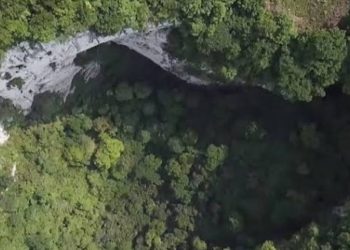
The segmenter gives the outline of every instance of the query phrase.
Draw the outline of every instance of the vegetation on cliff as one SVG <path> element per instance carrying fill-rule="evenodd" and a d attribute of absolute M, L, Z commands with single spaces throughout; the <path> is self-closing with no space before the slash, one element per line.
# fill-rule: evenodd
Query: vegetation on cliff
<path fill-rule="evenodd" d="M 12 1 L 0 0 L 0 54 L 17 42 L 25 40 L 36 41 L 50 41 L 57 37 L 70 35 L 90 29 L 103 34 L 110 34 L 118 32 L 127 27 L 142 30 L 150 23 L 165 21 L 173 21 L 180 24 L 174 46 L 177 54 L 189 60 L 197 69 L 212 72 L 212 76 L 222 82 L 244 81 L 248 84 L 263 86 L 282 95 L 287 99 L 309 101 L 315 96 L 325 96 L 325 89 L 339 80 L 342 66 L 347 54 L 347 45 L 345 31 L 338 30 L 335 25 L 345 13 L 338 11 L 347 7 L 343 0 L 331 1 L 327 5 L 321 2 L 314 4 L 307 0 L 298 1 L 292 9 L 290 1 L 284 0 L 265 1 L 261 0 L 179 0 L 151 0 L 52 0 L 46 1 L 18 0 Z M 320 24 L 325 18 L 322 13 L 332 20 L 333 24 L 307 25 L 313 29 L 300 29 L 292 16 L 299 15 L 305 18 L 312 12 Z M 286 12 L 281 6 L 285 6 Z M 334 6 L 334 10 L 329 6 Z"/>
<path fill-rule="evenodd" d="M 268 107 L 258 107 L 254 95 L 228 94 L 225 98 L 216 91 L 190 91 L 180 87 L 171 88 L 161 84 L 155 86 L 150 84 L 121 82 L 102 93 L 98 93 L 92 98 L 82 98 L 83 103 L 74 107 L 72 114 L 62 115 L 47 123 L 35 122 L 28 127 L 15 127 L 9 131 L 11 136 L 8 142 L 0 148 L 1 175 L 0 182 L 0 212 L 1 224 L 0 245 L 2 249 L 191 249 L 199 250 L 212 249 L 235 249 L 240 246 L 246 249 L 296 249 L 348 249 L 342 247 L 350 244 L 346 219 L 337 224 L 336 215 L 330 222 L 320 219 L 329 206 L 345 197 L 350 173 L 347 151 L 349 126 L 341 122 L 349 116 L 342 112 L 337 116 L 331 113 L 324 114 L 322 105 L 316 109 L 292 107 L 281 100 L 272 98 L 270 105 L 279 108 L 272 114 Z M 295 228 L 307 222 L 311 219 L 322 222 L 322 226 L 313 223 L 289 240 L 282 240 L 279 236 L 289 235 Z M 285 110 L 297 113 L 302 110 L 319 119 L 305 120 L 298 115 L 279 120 L 271 116 L 282 117 Z M 17 170 L 14 176 L 10 174 L 15 164 Z"/>
<path fill-rule="evenodd" d="M 99 85 L 96 91 L 85 83 L 84 88 L 91 93 L 76 98 L 63 108 L 49 95 L 49 103 L 36 108 L 26 120 L 19 116 L 19 123 L 9 129 L 10 138 L 0 149 L 0 249 L 29 249 L 121 249 L 170 249 L 219 250 L 236 249 L 269 250 L 350 250 L 350 206 L 346 200 L 349 193 L 350 157 L 349 98 L 328 96 L 310 103 L 286 101 L 260 90 L 258 95 L 239 88 L 232 92 L 226 89 L 173 87 L 163 75 L 157 83 L 116 80 L 117 66 L 113 65 L 103 72 L 109 82 Z M 321 16 L 332 16 L 322 10 L 329 5 L 298 0 L 299 5 L 292 7 L 289 0 L 94 0 L 0 0 L 0 52 L 20 41 L 48 41 L 89 29 L 104 34 L 111 34 L 128 27 L 143 30 L 148 23 L 171 21 L 178 25 L 171 35 L 170 51 L 188 62 L 196 72 L 203 72 L 220 83 L 231 84 L 259 85 L 294 101 L 311 101 L 314 97 L 325 96 L 327 87 L 342 82 L 345 90 L 349 92 L 348 45 L 346 31 L 326 22 L 320 25 Z M 7 116 L 13 107 L 3 102 L 0 114 Z M 303 17 L 303 27 L 293 19 L 293 15 Z M 319 13 L 315 20 L 308 18 L 308 13 Z M 39 115 L 39 111 L 51 113 L 46 116 Z M 24 83 L 12 83 L 19 87 Z M 124 66 L 129 62 L 118 62 Z"/>
<path fill-rule="evenodd" d="M 192 0 L 184 3 L 181 9 L 182 24 L 178 29 L 173 38 L 174 44 L 172 49 L 181 57 L 189 60 L 198 71 L 211 72 L 210 76 L 221 82 L 241 82 L 252 85 L 259 85 L 278 93 L 290 100 L 311 101 L 314 96 L 325 96 L 325 89 L 339 80 L 342 65 L 347 55 L 347 43 L 345 32 L 337 28 L 302 30 L 298 30 L 290 16 L 268 10 L 264 1 L 255 1 L 245 0 L 219 1 L 214 0 L 202 2 L 197 0 L 195 5 Z"/>

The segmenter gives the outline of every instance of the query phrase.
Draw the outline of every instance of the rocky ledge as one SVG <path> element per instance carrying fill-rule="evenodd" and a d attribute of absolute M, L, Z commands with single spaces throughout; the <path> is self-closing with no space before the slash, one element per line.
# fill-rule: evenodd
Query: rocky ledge
<path fill-rule="evenodd" d="M 164 49 L 167 42 L 167 35 L 171 25 L 169 24 L 162 24 L 162 25 L 151 27 L 145 32 L 137 32 L 131 29 L 127 29 L 119 33 L 112 36 L 98 36 L 92 32 L 87 32 L 81 33 L 64 41 L 56 41 L 48 43 L 39 43 L 33 44 L 26 42 L 21 43 L 7 52 L 1 64 L 0 71 L 0 97 L 11 100 L 15 106 L 26 112 L 30 111 L 35 95 L 46 92 L 51 92 L 60 93 L 64 98 L 72 91 L 71 84 L 74 77 L 78 72 L 82 71 L 86 75 L 86 79 L 95 77 L 100 65 L 89 65 L 84 69 L 73 62 L 78 54 L 98 45 L 107 42 L 114 42 L 126 46 L 148 58 L 166 70 L 189 82 L 197 84 L 201 84 L 203 81 L 185 73 L 183 63 L 171 57 Z"/>

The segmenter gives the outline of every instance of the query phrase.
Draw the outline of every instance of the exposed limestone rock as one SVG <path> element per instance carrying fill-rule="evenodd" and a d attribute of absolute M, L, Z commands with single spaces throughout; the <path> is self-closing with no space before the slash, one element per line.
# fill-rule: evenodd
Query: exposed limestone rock
<path fill-rule="evenodd" d="M 7 52 L 1 64 L 0 71 L 0 97 L 9 99 L 18 107 L 29 112 L 35 95 L 48 91 L 61 93 L 64 98 L 70 93 L 71 83 L 73 78 L 82 68 L 74 64 L 74 60 L 78 54 L 100 44 L 117 39 L 122 39 L 136 32 L 131 29 L 127 29 L 122 32 L 112 36 L 98 36 L 91 32 L 87 32 L 81 33 L 65 41 L 58 41 L 42 44 L 31 44 L 27 42 L 21 43 Z M 12 79 L 22 79 L 24 83 L 20 89 L 16 86 L 8 84 Z M 149 30 L 156 30 L 165 26 L 167 24 L 156 27 L 150 27 Z M 91 67 L 90 69 L 90 77 L 94 75 Z"/>
<path fill-rule="evenodd" d="M 1 124 L 0 125 L 0 145 L 2 145 L 7 142 L 8 138 L 9 140 L 9 136 L 8 134 L 5 130 Z"/>
<path fill-rule="evenodd" d="M 124 45 L 150 59 L 164 69 L 173 73 L 179 77 L 189 82 L 202 85 L 203 81 L 184 72 L 184 63 L 170 57 L 164 48 L 167 42 L 167 36 L 170 24 L 163 24 L 156 27 L 150 27 L 146 33 L 137 32 L 131 29 L 127 29 L 122 32 L 112 36 L 106 36 L 102 37 L 90 32 L 85 32 L 77 35 L 65 41 L 58 41 L 42 44 L 32 44 L 24 42 L 9 50 L 6 54 L 0 68 L 0 97 L 11 100 L 15 106 L 21 108 L 25 113 L 30 111 L 35 95 L 46 92 L 53 92 L 61 94 L 64 99 L 72 92 L 71 85 L 73 79 L 76 74 L 81 71 L 86 81 L 96 77 L 100 71 L 100 65 L 95 62 L 89 63 L 83 68 L 73 63 L 78 54 L 98 45 L 103 43 L 112 41 L 120 45 Z"/>
<path fill-rule="evenodd" d="M 97 77 L 100 72 L 101 68 L 101 65 L 99 63 L 95 62 L 90 62 L 83 68 L 81 72 L 82 72 L 84 79 L 86 82 Z"/>

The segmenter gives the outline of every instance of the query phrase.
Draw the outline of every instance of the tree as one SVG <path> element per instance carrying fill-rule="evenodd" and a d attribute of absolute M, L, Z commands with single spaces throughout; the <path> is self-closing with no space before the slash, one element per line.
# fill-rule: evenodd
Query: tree
<path fill-rule="evenodd" d="M 94 25 L 97 21 L 97 17 L 98 11 L 97 13 L 98 6 L 102 3 L 98 1 L 80 1 L 78 4 L 77 10 L 76 17 L 79 21 L 82 27 L 90 27 Z"/>
<path fill-rule="evenodd" d="M 153 90 L 151 86 L 146 83 L 136 83 L 134 86 L 134 91 L 136 98 L 142 99 L 146 99 L 147 98 L 152 94 Z"/>
<path fill-rule="evenodd" d="M 99 135 L 99 141 L 100 139 L 95 155 L 95 159 L 94 161 L 97 167 L 102 170 L 107 170 L 117 163 L 117 161 L 124 150 L 124 146 L 122 142 L 120 140 L 112 138 L 108 134 L 104 133 L 103 133 Z"/>
<path fill-rule="evenodd" d="M 152 137 L 151 133 L 147 130 L 141 130 L 140 132 L 139 130 L 138 136 L 138 140 L 142 142 L 143 144 L 147 144 L 151 141 Z"/>
<path fill-rule="evenodd" d="M 93 125 L 93 123 L 91 119 L 85 115 L 81 114 L 74 116 L 65 119 L 64 122 L 67 131 L 77 135 L 81 135 L 88 131 L 92 129 Z"/>
<path fill-rule="evenodd" d="M 279 62 L 279 78 L 278 82 L 279 92 L 288 99 L 292 99 L 306 101 L 311 101 L 314 96 L 325 96 L 325 88 L 335 83 L 338 79 L 342 64 L 346 57 L 347 51 L 344 33 L 338 30 L 325 31 L 321 30 L 306 34 L 297 38 L 297 40 L 292 53 L 291 49 L 283 53 Z"/>
<path fill-rule="evenodd" d="M 53 14 L 55 15 L 57 22 L 57 31 L 64 34 L 68 34 L 71 35 L 75 33 L 81 29 L 80 24 L 81 23 L 77 22 L 76 15 L 78 5 L 73 1 L 71 0 L 64 0 L 62 1 L 58 1 L 53 8 Z"/>
<path fill-rule="evenodd" d="M 123 82 L 123 83 L 118 84 L 115 90 L 115 96 L 117 100 L 121 102 L 126 101 L 132 100 L 134 96 L 132 87 L 127 83 Z"/>
<path fill-rule="evenodd" d="M 307 69 L 309 76 L 313 83 L 316 95 L 325 96 L 324 88 L 333 84 L 338 80 L 341 67 L 344 60 L 347 54 L 347 48 L 345 34 L 344 32 L 336 29 L 329 30 L 324 30 L 312 32 L 312 33 L 305 36 L 301 36 L 298 40 L 298 46 L 297 55 L 300 59 L 301 65 Z"/>
<path fill-rule="evenodd" d="M 30 21 L 29 25 L 33 41 L 34 40 L 39 41 L 48 42 L 52 40 L 56 37 L 56 29 L 57 21 L 55 17 L 52 13 L 42 10 L 43 11 L 33 16 Z"/>
<path fill-rule="evenodd" d="M 279 70 L 278 68 L 279 73 L 277 85 L 277 89 L 286 99 L 296 100 L 311 101 L 313 96 L 313 86 L 311 81 L 307 77 L 307 73 L 304 69 L 299 66 L 291 56 L 287 54 L 283 54 L 280 58 L 279 63 Z"/>
<path fill-rule="evenodd" d="M 98 10 L 98 16 L 97 14 L 98 19 L 95 25 L 96 30 L 101 33 L 110 34 L 116 33 L 120 31 L 122 28 L 124 23 L 123 22 L 123 17 L 122 19 L 119 12 L 120 8 L 119 1 L 111 0 L 102 0 L 102 4 Z"/>
<path fill-rule="evenodd" d="M 96 118 L 93 122 L 93 127 L 96 132 L 101 133 L 108 131 L 111 129 L 111 122 L 105 117 L 98 117 L 100 118 Z"/>
<path fill-rule="evenodd" d="M 248 59 L 243 62 L 245 63 L 243 72 L 244 72 L 245 77 L 256 76 L 260 75 L 264 71 L 270 68 L 272 64 L 272 61 L 277 50 L 278 46 L 265 39 L 257 39 L 257 41 L 251 43 L 245 52 L 243 57 Z"/>
<path fill-rule="evenodd" d="M 277 250 L 275 247 L 273 242 L 271 241 L 265 241 L 260 248 L 260 250 Z"/>
<path fill-rule="evenodd" d="M 131 1 L 127 0 L 102 0 L 102 4 L 99 9 L 98 19 L 95 27 L 98 32 L 107 34 L 111 34 L 119 32 L 122 28 L 126 27 L 138 29 L 144 26 L 148 19 L 149 13 L 148 6 L 141 2 L 135 0 Z"/>
<path fill-rule="evenodd" d="M 192 160 L 188 161 L 188 157 L 186 157 L 178 161 L 174 159 L 171 159 L 168 164 L 167 163 L 166 169 L 170 178 L 170 186 L 174 193 L 176 199 L 180 200 L 186 203 L 190 202 L 192 195 L 192 193 L 189 186 L 190 182 L 188 175 L 192 166 L 191 161 Z"/>
<path fill-rule="evenodd" d="M 96 146 L 93 140 L 89 137 L 85 135 L 82 135 L 72 140 L 67 140 L 67 146 L 65 149 L 65 156 L 70 166 L 76 166 L 81 167 L 89 165 L 91 158 L 93 155 L 95 151 Z"/>
<path fill-rule="evenodd" d="M 223 164 L 227 156 L 228 152 L 228 151 L 227 147 L 223 145 L 219 146 L 216 146 L 212 144 L 208 146 L 207 151 L 207 161 L 205 166 L 208 171 L 214 171 L 219 165 Z"/>
<path fill-rule="evenodd" d="M 153 247 L 156 249 L 160 249 L 162 244 L 161 236 L 166 230 L 166 226 L 164 222 L 159 220 L 153 220 L 150 225 L 148 230 L 145 236 L 147 246 L 149 247 Z"/>
<path fill-rule="evenodd" d="M 206 242 L 202 240 L 197 236 L 193 239 L 192 243 L 192 247 L 193 245 L 194 250 L 207 250 L 207 246 Z"/>
<path fill-rule="evenodd" d="M 169 147 L 171 151 L 177 154 L 179 154 L 183 152 L 185 148 L 184 147 L 180 139 L 175 137 L 173 137 L 169 139 L 168 144 Z"/>
<path fill-rule="evenodd" d="M 162 160 L 152 154 L 146 156 L 143 161 L 138 164 L 135 170 L 135 174 L 138 179 L 145 180 L 153 184 L 159 185 L 163 182 L 161 177 L 158 171 L 162 164 Z"/>
<path fill-rule="evenodd" d="M 301 145 L 307 149 L 317 149 L 320 147 L 321 143 L 321 139 L 319 134 L 317 131 L 315 124 L 304 124 L 306 125 L 302 125 L 300 129 L 300 141 Z"/>

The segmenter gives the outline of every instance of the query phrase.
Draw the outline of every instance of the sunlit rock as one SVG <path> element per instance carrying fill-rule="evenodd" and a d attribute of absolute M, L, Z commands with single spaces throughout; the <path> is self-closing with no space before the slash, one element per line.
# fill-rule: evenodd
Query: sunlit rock
<path fill-rule="evenodd" d="M 2 144 L 6 143 L 9 138 L 10 137 L 1 124 L 0 125 L 0 145 L 4 145 Z"/>
<path fill-rule="evenodd" d="M 35 95 L 46 92 L 51 92 L 60 93 L 64 98 L 70 93 L 72 81 L 74 77 L 82 68 L 74 63 L 74 60 L 78 54 L 98 45 L 107 42 L 118 39 L 121 40 L 137 32 L 131 29 L 125 29 L 127 30 L 111 36 L 98 36 L 94 33 L 89 31 L 77 35 L 65 41 L 55 41 L 48 43 L 31 44 L 27 42 L 23 42 L 8 51 L 1 63 L 0 72 L 0 97 L 11 100 L 14 105 L 25 111 L 29 111 L 33 102 Z M 86 68 L 87 78 L 95 77 L 97 72 L 98 67 Z M 168 24 L 164 24 L 156 27 L 149 27 L 149 31 L 160 29 Z"/>
<path fill-rule="evenodd" d="M 84 68 L 82 70 L 82 74 L 86 82 L 97 77 L 100 72 L 101 68 L 101 65 L 98 63 L 94 61 L 93 61 L 84 66 Z"/>
<path fill-rule="evenodd" d="M 131 29 L 125 29 L 124 31 L 112 36 L 98 36 L 92 32 L 87 32 L 81 33 L 65 41 L 58 41 L 42 44 L 31 44 L 27 42 L 21 43 L 7 52 L 0 68 L 0 97 L 11 100 L 15 106 L 21 109 L 26 113 L 30 111 L 35 96 L 40 93 L 49 92 L 60 94 L 64 100 L 73 90 L 71 86 L 73 79 L 78 72 L 81 72 L 85 81 L 96 78 L 100 71 L 100 66 L 98 62 L 93 62 L 89 63 L 83 67 L 76 65 L 74 61 L 78 54 L 103 43 L 108 42 L 113 42 L 127 47 L 148 58 L 161 67 L 182 79 L 190 83 L 197 84 L 205 84 L 205 81 L 189 74 L 185 69 L 185 63 L 175 58 L 171 57 L 165 49 L 167 43 L 167 39 L 171 24 L 165 23 L 154 27 L 150 26 L 146 32 L 138 32 Z"/>

